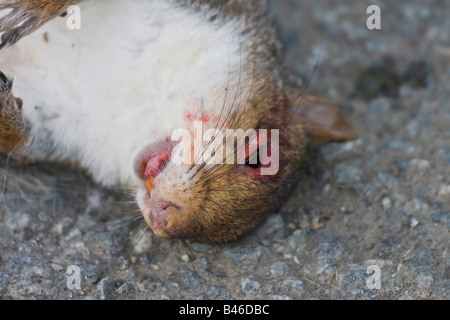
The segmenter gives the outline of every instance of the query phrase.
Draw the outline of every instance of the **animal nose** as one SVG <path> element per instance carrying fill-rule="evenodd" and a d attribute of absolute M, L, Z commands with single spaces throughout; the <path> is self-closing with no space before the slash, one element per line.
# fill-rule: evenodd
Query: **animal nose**
<path fill-rule="evenodd" d="M 182 208 L 178 206 L 173 203 L 164 201 L 160 201 L 154 205 L 148 217 L 149 221 L 147 222 L 155 234 L 161 237 L 169 238 L 175 228 L 174 223 L 174 217 L 182 211 Z"/>

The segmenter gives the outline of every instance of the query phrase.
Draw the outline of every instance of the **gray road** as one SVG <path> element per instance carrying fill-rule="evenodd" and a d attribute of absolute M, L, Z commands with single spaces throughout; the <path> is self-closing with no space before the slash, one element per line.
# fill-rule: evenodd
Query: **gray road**
<path fill-rule="evenodd" d="M 331 1 L 271 0 L 271 7 L 284 44 L 286 69 L 299 75 L 306 84 L 310 79 L 309 92 L 337 101 L 360 133 L 360 140 L 344 145 L 330 145 L 321 149 L 316 162 L 281 211 L 274 214 L 257 230 L 233 244 L 212 246 L 160 240 L 147 234 L 135 245 L 142 229 L 128 225 L 122 218 L 136 213 L 136 209 L 122 193 L 99 188 L 82 173 L 47 165 L 24 167 L 4 157 L 0 157 L 0 298 L 5 299 L 234 299 L 450 299 L 450 232 L 450 5 L 442 1 Z M 372 3 L 381 7 L 382 30 L 368 30 L 366 9 Z M 72 264 L 81 268 L 81 289 L 68 289 L 66 270 Z M 374 287 L 377 274 L 380 280 L 379 288 Z"/>

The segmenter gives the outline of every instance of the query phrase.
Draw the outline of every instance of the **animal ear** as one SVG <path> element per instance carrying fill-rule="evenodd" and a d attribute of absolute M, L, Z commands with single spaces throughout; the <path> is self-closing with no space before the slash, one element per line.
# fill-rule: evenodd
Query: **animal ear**
<path fill-rule="evenodd" d="M 305 135 L 309 138 L 311 142 L 322 143 L 338 142 L 341 143 L 351 141 L 358 138 L 358 133 L 345 118 L 339 107 L 331 102 L 325 99 L 309 95 L 298 94 L 298 90 L 291 88 L 286 88 L 285 92 L 287 105 L 288 121 L 293 121 L 302 125 Z"/>

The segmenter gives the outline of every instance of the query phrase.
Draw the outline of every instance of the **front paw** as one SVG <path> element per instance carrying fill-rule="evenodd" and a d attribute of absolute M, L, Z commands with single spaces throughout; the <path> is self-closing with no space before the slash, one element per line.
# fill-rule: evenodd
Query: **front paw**
<path fill-rule="evenodd" d="M 9 12 L 0 19 L 0 33 L 3 33 L 0 42 L 0 49 L 12 45 L 25 36 L 34 31 L 54 17 L 62 13 L 67 5 L 67 0 L 63 1 L 47 1 L 25 0 L 0 0 L 0 10 L 12 10 Z"/>
<path fill-rule="evenodd" d="M 24 144 L 27 140 L 28 134 L 30 130 L 29 126 L 23 117 L 21 112 L 23 101 L 19 98 L 14 97 L 12 93 L 12 87 L 13 81 L 0 71 L 0 150 L 9 152 Z"/>

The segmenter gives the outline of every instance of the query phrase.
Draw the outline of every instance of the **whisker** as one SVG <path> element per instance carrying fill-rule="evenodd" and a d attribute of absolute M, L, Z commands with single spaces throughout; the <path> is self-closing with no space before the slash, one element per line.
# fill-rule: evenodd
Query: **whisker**
<path fill-rule="evenodd" d="M 240 29 L 239 30 L 239 54 L 240 58 L 239 65 L 239 73 L 238 84 L 234 98 L 230 108 L 224 122 L 223 122 L 219 131 L 222 131 L 224 126 L 228 120 L 236 104 L 237 99 L 240 94 L 242 83 L 242 41 Z M 256 63 L 255 50 L 253 50 L 253 71 L 250 89 L 247 99 L 247 105 L 251 97 L 254 84 L 255 75 L 256 71 Z M 198 169 L 195 174 L 190 177 L 190 181 L 203 169 L 208 162 L 212 159 L 213 155 L 209 155 L 208 159 L 203 161 L 202 165 Z M 235 116 L 230 127 L 232 127 L 239 122 L 242 117 L 244 113 L 243 109 L 238 118 Z M 205 149 L 203 149 L 202 153 L 199 157 L 194 163 L 198 162 L 199 158 L 204 156 L 204 154 L 208 148 L 211 144 L 213 140 L 210 140 Z M 253 48 L 255 48 L 255 40 L 253 35 L 252 42 Z M 188 172 L 189 173 L 193 167 L 192 165 Z M 226 93 L 228 95 L 228 89 Z M 229 77 L 228 82 L 229 84 Z M 222 110 L 221 113 L 222 116 Z"/>
<path fill-rule="evenodd" d="M 247 99 L 245 105 L 249 105 L 248 104 L 252 96 L 255 79 L 256 69 L 256 53 L 255 47 L 256 49 L 255 41 L 255 37 L 253 34 L 252 38 L 253 54 L 253 68 L 251 80 L 250 88 Z M 239 123 L 244 113 L 243 109 L 239 116 L 239 118 L 235 118 L 230 126 L 231 127 L 233 127 Z M 225 164 L 228 159 L 229 156 L 233 156 L 234 158 L 234 154 L 230 155 L 228 155 L 223 161 L 222 163 Z M 197 172 L 194 176 L 200 171 L 205 167 L 203 165 Z M 210 157 L 204 162 L 208 162 L 213 156 L 211 154 Z M 226 134 L 223 140 L 224 144 L 226 143 Z M 211 142 L 207 145 L 210 146 Z M 222 126 L 221 131 L 223 128 Z"/>
<path fill-rule="evenodd" d="M 132 253 L 136 247 L 143 238 L 145 236 L 150 232 L 150 229 L 146 226 L 142 228 L 141 229 L 138 233 L 142 233 L 134 243 L 127 249 L 126 254 L 127 256 L 131 256 Z"/>
<path fill-rule="evenodd" d="M 223 176 L 227 174 L 233 170 L 234 168 L 234 166 L 230 165 L 230 169 L 227 170 L 219 174 L 212 178 L 205 181 L 204 182 L 201 186 L 203 187 L 204 186 L 207 184 L 217 180 L 218 179 Z"/>
<path fill-rule="evenodd" d="M 199 264 L 203 269 L 205 271 L 209 273 L 213 274 L 218 277 L 222 277 L 223 275 L 216 272 L 205 263 L 204 263 L 198 258 L 194 252 L 194 250 L 190 244 L 183 240 L 182 242 L 185 248 L 188 252 L 189 256 L 195 257 L 193 261 Z M 198 253 L 204 253 L 202 252 L 195 252 Z M 195 268 L 194 266 L 194 271 L 196 271 Z"/>

